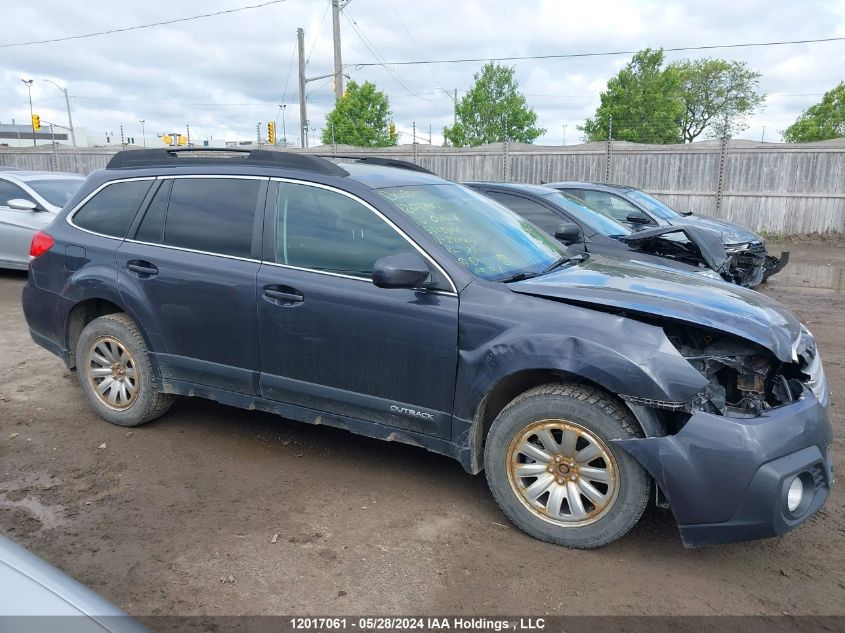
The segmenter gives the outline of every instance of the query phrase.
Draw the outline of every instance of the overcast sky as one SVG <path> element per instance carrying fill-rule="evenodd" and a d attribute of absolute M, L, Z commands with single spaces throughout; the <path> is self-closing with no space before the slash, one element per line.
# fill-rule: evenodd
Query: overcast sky
<path fill-rule="evenodd" d="M 331 17 L 328 0 L 290 0 L 279 4 L 160 27 L 56 43 L 0 48 L 0 122 L 28 122 L 27 90 L 20 78 L 35 78 L 32 91 L 35 110 L 45 120 L 63 124 L 67 120 L 62 93 L 41 78 L 50 78 L 69 89 L 74 123 L 92 133 L 114 132 L 123 124 L 127 136 L 140 136 L 139 119 L 145 119 L 147 135 L 190 129 L 192 138 L 253 139 L 256 123 L 279 119 L 279 103 L 287 103 L 287 137 L 297 141 L 296 27 L 304 27 L 309 77 L 332 72 Z M 389 95 L 396 127 L 410 133 L 412 121 L 426 141 L 430 124 L 434 143 L 442 142 L 441 127 L 452 123 L 452 100 L 440 89 L 466 91 L 481 63 L 358 67 L 376 61 L 348 20 L 352 20 L 381 61 L 538 55 L 820 38 L 845 35 L 845 1 L 766 0 L 651 1 L 377 0 L 350 0 L 341 19 L 344 71 L 357 81 L 372 80 Z M 667 59 L 708 56 L 744 60 L 762 74 L 761 88 L 768 96 L 765 110 L 753 118 L 741 137 L 755 139 L 780 140 L 780 131 L 845 77 L 845 41 L 838 42 L 667 54 Z M 133 26 L 257 4 L 264 0 L 172 0 L 116 1 L 3 0 L 2 44 L 62 37 Z M 536 143 L 561 145 L 565 133 L 567 145 L 581 140 L 576 126 L 593 113 L 606 83 L 631 57 L 621 56 L 512 62 L 522 91 L 547 131 Z M 319 133 L 334 99 L 330 80 L 308 83 L 309 120 Z"/>

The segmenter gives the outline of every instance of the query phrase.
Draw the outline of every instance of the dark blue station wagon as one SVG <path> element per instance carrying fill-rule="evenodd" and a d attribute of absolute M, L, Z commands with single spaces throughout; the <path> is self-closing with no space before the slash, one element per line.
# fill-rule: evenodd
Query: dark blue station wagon
<path fill-rule="evenodd" d="M 824 504 L 832 484 L 827 384 L 813 336 L 784 306 L 756 292 L 680 271 L 596 254 L 572 253 L 534 225 L 486 197 L 410 164 L 369 157 L 342 164 L 299 153 L 138 150 L 118 153 L 105 169 L 94 173 L 48 228 L 33 238 L 23 306 L 32 337 L 74 369 L 93 410 L 110 423 L 132 427 L 164 415 L 177 395 L 209 398 L 236 407 L 274 412 L 288 418 L 416 445 L 456 458 L 470 474 L 484 470 L 496 502 L 516 525 L 537 538 L 572 547 L 598 547 L 622 536 L 638 521 L 650 499 L 671 507 L 686 545 L 700 545 L 779 535 L 806 521 Z"/>

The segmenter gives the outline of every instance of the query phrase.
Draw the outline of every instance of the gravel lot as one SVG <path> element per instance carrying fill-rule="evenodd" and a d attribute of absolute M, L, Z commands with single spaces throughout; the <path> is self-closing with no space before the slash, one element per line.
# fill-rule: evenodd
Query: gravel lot
<path fill-rule="evenodd" d="M 248 412 L 196 399 L 181 399 L 164 418 L 134 431 L 109 425 L 91 413 L 72 373 L 29 339 L 19 303 L 25 274 L 0 271 L 0 530 L 133 614 L 534 614 L 845 614 L 845 497 L 840 486 L 812 521 L 782 538 L 695 550 L 683 549 L 669 511 L 649 508 L 640 524 L 624 539 L 597 551 L 571 551 L 532 539 L 510 526 L 488 493 L 484 478 L 466 475 L 456 462 L 412 447 L 366 439 L 335 429 L 304 425 L 259 412 Z M 792 247 L 792 263 L 764 289 L 795 311 L 817 336 L 835 400 L 845 385 L 845 248 L 807 244 Z M 836 440 L 832 453 L 838 465 L 844 463 L 845 410 L 833 406 Z"/>

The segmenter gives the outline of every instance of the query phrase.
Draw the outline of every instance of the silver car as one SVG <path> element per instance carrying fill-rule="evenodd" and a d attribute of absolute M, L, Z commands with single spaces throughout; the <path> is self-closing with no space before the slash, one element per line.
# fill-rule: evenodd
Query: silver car
<path fill-rule="evenodd" d="M 29 260 L 29 249 L 32 236 L 50 224 L 58 211 L 66 204 L 86 179 L 76 174 L 53 172 L 10 170 L 0 167 L 0 268 L 27 269 Z"/>
<path fill-rule="evenodd" d="M 29 551 L 0 534 L 0 629 L 5 633 L 36 633 L 58 631 L 65 633 L 149 633 L 148 629 L 139 622 L 108 602 L 100 596 Z"/>

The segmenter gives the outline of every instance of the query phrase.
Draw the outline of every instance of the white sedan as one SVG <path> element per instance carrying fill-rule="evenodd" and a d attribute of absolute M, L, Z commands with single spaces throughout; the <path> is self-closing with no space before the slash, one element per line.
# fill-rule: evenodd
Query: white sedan
<path fill-rule="evenodd" d="M 77 174 L 52 172 L 28 171 L 0 168 L 0 268 L 28 269 L 30 240 L 34 233 L 43 229 L 51 223 L 56 214 L 74 195 L 85 179 Z"/>

